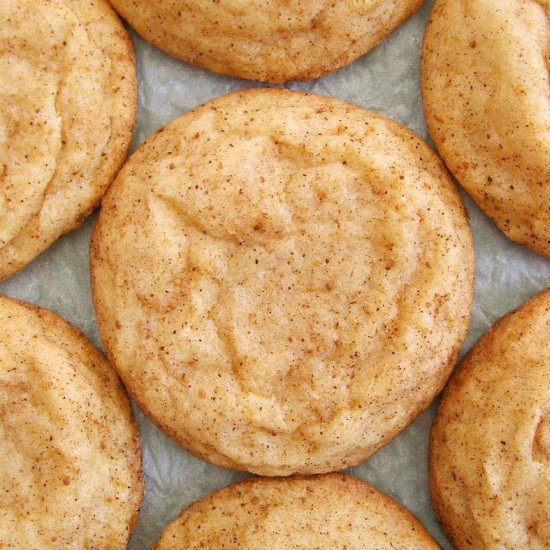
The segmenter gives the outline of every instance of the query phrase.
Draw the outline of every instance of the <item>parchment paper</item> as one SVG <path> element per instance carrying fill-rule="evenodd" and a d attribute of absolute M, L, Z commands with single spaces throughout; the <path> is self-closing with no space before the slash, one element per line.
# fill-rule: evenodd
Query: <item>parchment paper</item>
<path fill-rule="evenodd" d="M 310 83 L 287 85 L 293 89 L 300 89 L 341 98 L 378 111 L 399 121 L 425 139 L 427 135 L 422 109 L 419 81 L 419 66 L 422 34 L 434 0 L 428 0 L 422 9 L 374 50 L 348 67 Z M 165 436 L 135 407 L 135 413 L 140 427 L 146 490 L 138 524 L 129 547 L 133 550 L 148 550 L 158 538 L 163 528 L 189 503 L 215 490 L 247 476 L 215 467 L 191 456 Z M 463 350 L 463 354 L 495 320 L 538 291 L 550 285 L 550 261 L 512 243 L 465 197 L 476 243 L 476 296 L 471 327 Z M 82 330 L 99 346 L 99 341 L 89 287 L 88 248 L 91 231 L 97 217 L 95 213 L 77 230 L 62 238 L 21 273 L 0 284 L 0 292 L 42 305 L 55 311 Z M 139 85 L 139 113 L 133 149 L 157 129 L 192 107 L 236 89 L 258 85 L 253 83 L 216 75 L 173 59 L 148 45 L 134 33 Z M 418 420 L 391 443 L 365 462 L 348 471 L 390 495 L 410 509 L 446 549 L 452 548 L 438 526 L 431 508 L 427 480 L 427 445 L 430 427 L 435 410 L 436 402 Z"/>

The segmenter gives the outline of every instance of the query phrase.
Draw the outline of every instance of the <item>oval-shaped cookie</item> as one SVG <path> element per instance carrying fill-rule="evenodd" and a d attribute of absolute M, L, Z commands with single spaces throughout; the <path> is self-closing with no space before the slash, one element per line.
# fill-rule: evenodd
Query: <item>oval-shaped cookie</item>
<path fill-rule="evenodd" d="M 430 477 L 433 504 L 446 532 L 459 549 L 480 548 L 524 549 L 542 550 L 550 547 L 550 391 L 550 289 L 525 303 L 519 310 L 502 318 L 474 347 L 450 382 L 438 411 L 431 438 Z"/>
<path fill-rule="evenodd" d="M 50 311 L 0 296 L 0 548 L 76 549 L 94 548 L 125 549 L 136 519 L 143 491 L 138 434 L 124 390 L 112 367 L 81 333 Z"/>
<path fill-rule="evenodd" d="M 300 548 L 333 550 L 366 548 L 412 550 L 436 549 L 440 548 L 413 515 L 398 503 L 358 479 L 340 474 L 329 474 L 307 478 L 274 479 L 254 478 L 222 489 L 196 502 L 184 510 L 177 519 L 166 528 L 154 550 L 200 549 L 252 550 L 262 548 L 293 549 Z"/>
<path fill-rule="evenodd" d="M 123 162 L 130 143 L 135 119 L 137 94 L 133 53 L 127 32 L 106 0 L 2 0 L 0 7 L 0 160 L 0 280 L 11 275 L 26 265 L 64 233 L 78 226 L 98 202 Z"/>
<path fill-rule="evenodd" d="M 426 118 L 430 133 L 445 162 L 460 183 L 485 212 L 509 238 L 546 256 L 550 255 L 550 121 L 548 62 L 548 33 L 550 2 L 527 0 L 437 0 L 425 34 L 422 67 L 422 85 Z"/>
<path fill-rule="evenodd" d="M 149 42 L 176 57 L 219 73 L 255 80 L 271 82 L 282 82 L 290 80 L 310 80 L 344 66 L 371 49 L 421 6 L 424 0 L 341 0 L 337 2 L 325 0 L 293 0 L 284 2 L 267 0 L 164 0 L 112 0 L 113 4 L 122 16 Z"/>
<path fill-rule="evenodd" d="M 140 147 L 124 167 L 104 201 L 91 249 L 94 302 L 104 347 L 133 396 L 152 419 L 176 441 L 200 457 L 223 466 L 268 475 L 327 472 L 360 462 L 394 437 L 424 409 L 446 383 L 468 325 L 472 298 L 473 256 L 471 235 L 460 197 L 437 157 L 420 139 L 396 123 L 367 110 L 334 99 L 276 89 L 240 91 L 207 103 L 174 121 Z"/>

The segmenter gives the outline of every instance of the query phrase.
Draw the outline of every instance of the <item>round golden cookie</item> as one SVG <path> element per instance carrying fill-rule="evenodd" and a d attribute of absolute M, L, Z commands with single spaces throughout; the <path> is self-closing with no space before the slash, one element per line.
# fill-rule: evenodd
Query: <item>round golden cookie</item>
<path fill-rule="evenodd" d="M 421 140 L 397 123 L 364 109 L 335 99 L 276 89 L 240 91 L 205 104 L 172 122 L 142 145 L 123 168 L 105 199 L 91 245 L 92 280 L 97 318 L 105 348 L 132 395 L 151 418 L 176 441 L 196 455 L 221 466 L 268 475 L 328 472 L 358 463 L 394 437 L 428 405 L 447 380 L 468 325 L 472 300 L 473 256 L 471 235 L 460 197 L 437 157 Z"/>
<path fill-rule="evenodd" d="M 550 289 L 525 303 L 519 310 L 502 318 L 475 346 L 451 380 L 438 411 L 431 438 L 430 477 L 433 504 L 446 532 L 458 548 L 550 549 L 550 403 Z"/>
<path fill-rule="evenodd" d="M 272 82 L 284 82 L 290 80 L 310 80 L 348 64 L 371 49 L 422 5 L 423 0 L 341 0 L 337 2 L 323 0 L 220 0 L 111 0 L 116 9 L 146 40 L 175 57 L 216 72 L 253 80 Z"/>
<path fill-rule="evenodd" d="M 435 549 L 439 547 L 416 518 L 407 510 L 391 498 L 379 492 L 360 480 L 341 474 L 330 474 L 322 476 L 282 479 L 254 478 L 222 489 L 194 503 L 183 511 L 178 518 L 165 529 L 154 550 L 197 549 L 255 550 L 260 548 L 295 549 L 357 549 L 371 548 L 392 550 Z"/>
<path fill-rule="evenodd" d="M 26 265 L 64 233 L 78 226 L 98 202 L 123 162 L 132 137 L 136 108 L 136 81 L 132 47 L 126 32 L 114 12 L 105 0 L 1 0 L 0 5 L 0 166 L 0 280 L 11 275 Z"/>
<path fill-rule="evenodd" d="M 423 50 L 422 83 L 426 118 L 431 136 L 447 165 L 464 188 L 509 238 L 550 257 L 550 163 L 550 105 L 548 101 L 548 25 L 550 10 L 550 0 L 437 0 L 426 31 Z"/>
<path fill-rule="evenodd" d="M 80 332 L 50 311 L 0 296 L 0 548 L 78 549 L 89 548 L 125 549 L 136 519 L 143 492 L 143 485 L 138 434 L 124 390 L 111 366 Z"/>

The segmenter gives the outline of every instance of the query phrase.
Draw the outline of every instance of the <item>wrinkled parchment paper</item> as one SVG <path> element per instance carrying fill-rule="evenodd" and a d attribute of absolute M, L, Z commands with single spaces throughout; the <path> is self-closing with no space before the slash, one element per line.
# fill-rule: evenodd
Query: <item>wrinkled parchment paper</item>
<path fill-rule="evenodd" d="M 374 50 L 348 67 L 310 83 L 290 84 L 286 86 L 341 98 L 375 110 L 395 119 L 426 139 L 427 133 L 423 116 L 419 80 L 419 69 L 422 34 L 434 0 L 428 0 L 422 9 Z M 179 447 L 157 429 L 138 408 L 134 407 L 141 434 L 146 490 L 138 524 L 129 546 L 130 550 L 147 550 L 157 540 L 163 528 L 189 503 L 247 475 L 215 467 L 195 458 Z M 470 216 L 476 244 L 476 296 L 471 327 L 463 350 L 463 354 L 495 320 L 550 284 L 550 261 L 511 243 L 466 196 L 465 200 Z M 22 272 L 0 284 L 0 292 L 50 308 L 81 329 L 99 346 L 99 341 L 89 286 L 88 248 L 91 231 L 97 218 L 95 213 L 77 230 L 63 237 Z M 139 81 L 139 113 L 133 149 L 157 129 L 196 105 L 234 90 L 257 85 L 250 82 L 216 75 L 173 59 L 147 44 L 133 33 Z M 411 510 L 446 550 L 452 548 L 441 532 L 431 508 L 427 479 L 427 444 L 435 407 L 434 403 L 418 420 L 391 443 L 363 463 L 348 471 L 390 495 Z"/>

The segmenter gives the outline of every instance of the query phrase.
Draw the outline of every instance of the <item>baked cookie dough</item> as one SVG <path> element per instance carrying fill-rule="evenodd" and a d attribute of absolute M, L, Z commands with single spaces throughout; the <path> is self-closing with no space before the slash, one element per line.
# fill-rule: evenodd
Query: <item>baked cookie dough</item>
<path fill-rule="evenodd" d="M 278 89 L 258 89 L 233 93 L 208 103 L 173 121 L 143 144 L 123 168 L 105 199 L 91 243 L 93 299 L 104 347 L 132 395 L 151 418 L 176 441 L 196 455 L 221 466 L 268 475 L 328 472 L 358 463 L 392 439 L 430 403 L 449 377 L 469 322 L 473 282 L 472 238 L 460 197 L 438 158 L 421 140 L 397 123 L 364 109 L 334 99 Z"/>
<path fill-rule="evenodd" d="M 422 70 L 422 84 L 426 118 L 431 136 L 444 160 L 462 186 L 508 237 L 546 256 L 550 256 L 550 121 L 548 58 L 550 1 L 546 0 L 437 0 L 428 25 L 424 42 Z"/>
<path fill-rule="evenodd" d="M 224 488 L 196 502 L 184 510 L 178 518 L 166 528 L 154 550 L 199 549 L 254 550 L 259 548 L 296 549 L 358 549 L 371 548 L 392 550 L 435 549 L 439 548 L 416 518 L 398 503 L 358 479 L 340 474 L 331 474 L 307 478 L 273 479 L 256 478 Z"/>
<path fill-rule="evenodd" d="M 464 361 L 448 386 L 438 412 L 431 437 L 430 476 L 433 504 L 446 532 L 458 548 L 550 549 L 550 398 L 550 289 L 527 302 L 517 311 L 504 317 L 481 339 Z"/>
<path fill-rule="evenodd" d="M 81 333 L 50 311 L 0 296 L 0 548 L 24 549 L 73 549 L 94 548 L 125 549 L 136 519 L 143 492 L 140 451 L 137 431 L 126 395 L 112 367 Z"/>
<path fill-rule="evenodd" d="M 341 0 L 337 2 L 325 0 L 293 0 L 287 1 L 253 0 L 117 0 L 111 0 L 116 9 L 147 41 L 176 57 L 219 73 L 255 80 L 271 82 L 282 82 L 290 80 L 310 80 L 348 64 L 371 49 L 422 5 L 423 0 Z"/>
<path fill-rule="evenodd" d="M 20 270 L 64 233 L 78 226 L 98 202 L 123 162 L 132 137 L 136 108 L 136 78 L 131 44 L 123 26 L 105 0 L 1 0 L 0 5 L 0 166 L 0 281 Z"/>

